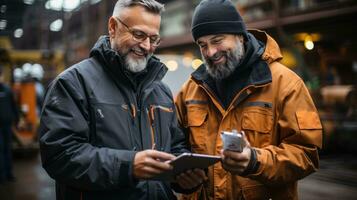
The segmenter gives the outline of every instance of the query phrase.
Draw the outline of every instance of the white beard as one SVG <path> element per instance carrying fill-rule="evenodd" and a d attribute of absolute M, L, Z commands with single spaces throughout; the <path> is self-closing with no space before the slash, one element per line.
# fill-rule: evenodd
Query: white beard
<path fill-rule="evenodd" d="M 127 55 L 125 57 L 125 65 L 126 69 L 130 71 L 130 72 L 134 72 L 134 73 L 143 71 L 146 68 L 148 60 L 148 56 L 142 59 L 133 59 Z"/>
<path fill-rule="evenodd" d="M 123 51 L 124 50 L 121 50 L 119 46 L 112 42 L 111 47 L 121 55 L 124 60 L 124 67 L 131 72 L 135 73 L 143 71 L 146 67 L 149 59 L 152 55 L 153 54 L 147 54 L 144 58 L 140 59 L 134 59 L 129 56 L 129 54 L 130 50 L 127 49 Z"/>

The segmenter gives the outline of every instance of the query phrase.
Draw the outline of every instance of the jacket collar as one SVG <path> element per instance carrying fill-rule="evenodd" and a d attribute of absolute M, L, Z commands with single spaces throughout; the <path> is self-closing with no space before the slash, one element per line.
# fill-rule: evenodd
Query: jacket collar
<path fill-rule="evenodd" d="M 248 31 L 258 40 L 264 43 L 265 44 L 265 48 L 263 53 L 262 55 L 262 59 L 266 61 L 270 64 L 271 63 L 276 61 L 280 61 L 283 57 L 280 50 L 279 46 L 275 40 L 268 34 L 266 32 L 255 29 L 252 29 Z"/>

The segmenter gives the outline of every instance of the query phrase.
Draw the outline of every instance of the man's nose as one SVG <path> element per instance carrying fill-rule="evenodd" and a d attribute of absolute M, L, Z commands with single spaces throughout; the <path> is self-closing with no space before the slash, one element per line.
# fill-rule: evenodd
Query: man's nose
<path fill-rule="evenodd" d="M 213 46 L 208 46 L 207 49 L 206 54 L 209 58 L 210 57 L 214 56 L 217 52 L 217 48 Z"/>
<path fill-rule="evenodd" d="M 151 47 L 150 39 L 148 36 L 144 41 L 140 42 L 139 46 L 147 51 L 149 51 Z"/>

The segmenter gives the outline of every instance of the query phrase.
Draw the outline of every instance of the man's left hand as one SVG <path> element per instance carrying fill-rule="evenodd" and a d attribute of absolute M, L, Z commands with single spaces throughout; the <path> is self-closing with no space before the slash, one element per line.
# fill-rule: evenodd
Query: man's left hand
<path fill-rule="evenodd" d="M 239 175 L 243 173 L 247 167 L 249 163 L 251 154 L 251 148 L 249 147 L 245 147 L 241 153 L 227 150 L 221 150 L 222 161 L 222 165 L 225 170 L 235 175 Z"/>
<path fill-rule="evenodd" d="M 246 169 L 247 168 L 250 161 L 252 151 L 251 148 L 250 144 L 247 139 L 245 135 L 243 135 L 246 145 L 243 150 L 242 152 L 237 152 L 226 150 L 221 150 L 222 164 L 223 168 L 231 173 L 235 175 L 239 175 L 243 173 Z"/>
<path fill-rule="evenodd" d="M 187 170 L 187 171 L 180 174 L 176 177 L 176 181 L 182 189 L 191 189 L 196 187 L 201 184 L 208 179 L 203 169 L 194 169 L 192 170 Z"/>

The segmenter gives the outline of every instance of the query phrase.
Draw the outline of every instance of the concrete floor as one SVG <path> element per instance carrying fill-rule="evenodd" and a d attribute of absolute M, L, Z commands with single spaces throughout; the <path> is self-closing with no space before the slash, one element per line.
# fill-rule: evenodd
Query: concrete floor
<path fill-rule="evenodd" d="M 349 155 L 332 155 L 328 156 L 322 156 L 320 159 L 320 169 L 315 173 L 307 177 L 299 182 L 299 199 L 305 200 L 357 200 L 357 157 Z"/>
<path fill-rule="evenodd" d="M 321 157 L 321 165 L 319 171 L 307 177 L 299 182 L 299 199 L 306 200 L 357 200 L 357 156 L 335 155 L 333 156 L 325 156 Z M 14 161 L 14 174 L 16 175 L 17 181 L 16 182 L 4 184 L 0 186 L 0 200 L 50 200 L 55 199 L 54 182 L 41 167 L 39 156 L 34 156 L 31 158 L 16 158 Z"/>
<path fill-rule="evenodd" d="M 41 166 L 40 156 L 32 155 L 29 157 L 14 158 L 14 174 L 16 178 L 16 182 L 7 183 L 0 186 L 0 199 L 3 200 L 50 200 L 55 199 L 55 194 L 54 187 L 55 189 L 55 184 L 54 180 L 50 178 Z"/>

